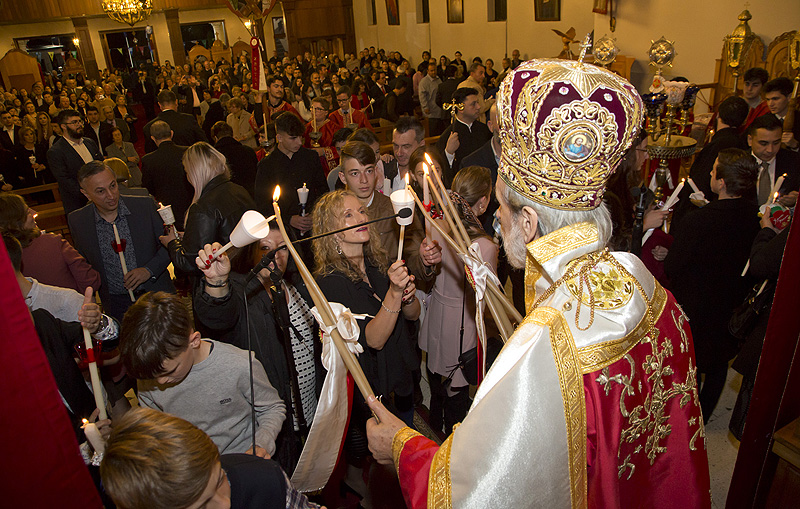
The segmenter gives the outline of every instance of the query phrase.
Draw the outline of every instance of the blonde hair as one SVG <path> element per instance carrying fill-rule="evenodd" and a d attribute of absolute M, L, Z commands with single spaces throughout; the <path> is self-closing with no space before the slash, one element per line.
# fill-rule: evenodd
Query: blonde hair
<path fill-rule="evenodd" d="M 117 182 L 125 182 L 131 178 L 127 164 L 119 158 L 111 157 L 104 160 L 103 162 L 112 170 L 115 175 Z"/>
<path fill-rule="evenodd" d="M 225 156 L 215 149 L 209 144 L 205 142 L 197 142 L 188 148 L 184 154 L 182 160 L 184 168 L 187 174 L 187 178 L 194 188 L 194 195 L 192 203 L 196 203 L 200 197 L 205 186 L 214 178 L 220 175 L 224 175 L 230 179 L 231 174 Z"/>
<path fill-rule="evenodd" d="M 342 273 L 354 282 L 361 281 L 363 277 L 358 268 L 342 253 L 335 235 L 330 235 L 313 241 L 313 251 L 316 268 L 315 276 L 322 276 L 337 272 Z M 344 198 L 348 196 L 358 199 L 351 191 L 340 189 L 326 194 L 318 199 L 314 208 L 312 216 L 313 223 L 312 230 L 312 235 L 317 235 L 343 227 L 344 219 L 342 215 Z M 369 242 L 364 245 L 364 257 L 382 272 L 388 271 L 389 263 L 387 253 L 381 246 L 379 236 L 375 231 L 374 223 L 367 226 L 370 236 Z"/>
<path fill-rule="evenodd" d="M 113 427 L 100 468 L 100 473 L 105 489 L 120 509 L 183 509 L 197 501 L 206 488 L 214 468 L 219 461 L 218 449 L 208 435 L 186 420 L 151 409 L 141 407 L 127 412 Z"/>

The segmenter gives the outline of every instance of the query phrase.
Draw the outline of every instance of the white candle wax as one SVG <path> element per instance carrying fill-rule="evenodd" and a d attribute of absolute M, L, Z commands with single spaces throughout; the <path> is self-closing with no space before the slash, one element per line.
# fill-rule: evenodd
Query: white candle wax
<path fill-rule="evenodd" d="M 779 193 L 785 179 L 785 173 L 777 178 L 771 190 L 770 195 L 774 196 Z"/>
<path fill-rule="evenodd" d="M 96 405 L 99 410 L 99 418 L 102 420 L 107 418 L 107 414 L 103 394 L 103 390 L 96 361 L 88 362 L 88 365 L 92 389 Z M 84 344 L 87 354 L 87 358 L 91 360 L 95 358 L 94 353 L 92 339 L 88 329 L 83 327 Z"/>
<path fill-rule="evenodd" d="M 89 423 L 84 419 L 83 431 L 90 444 L 95 451 L 100 454 L 104 453 L 105 447 L 105 442 L 100 433 L 95 423 Z M 101 418 L 105 420 L 105 417 Z"/>
<path fill-rule="evenodd" d="M 690 177 L 688 177 L 687 180 L 689 184 L 695 193 L 702 193 Z"/>
<path fill-rule="evenodd" d="M 119 256 L 122 269 L 124 275 L 128 274 L 128 269 L 124 255 L 118 230 L 116 224 L 112 223 L 113 230 L 116 244 L 120 247 Z M 132 302 L 135 302 L 135 298 L 132 289 L 128 289 L 129 296 Z"/>

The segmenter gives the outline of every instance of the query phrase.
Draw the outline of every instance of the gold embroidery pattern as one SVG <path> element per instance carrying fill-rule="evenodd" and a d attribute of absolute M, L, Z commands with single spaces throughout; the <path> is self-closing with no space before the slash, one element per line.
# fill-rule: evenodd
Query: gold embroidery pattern
<path fill-rule="evenodd" d="M 549 325 L 551 345 L 556 363 L 564 407 L 568 446 L 570 481 L 570 489 L 573 508 L 587 507 L 586 420 L 585 400 L 582 375 L 579 368 L 576 349 L 566 321 L 561 313 L 550 307 L 541 307 L 534 310 L 535 320 Z"/>
<path fill-rule="evenodd" d="M 450 456 L 453 438 L 454 434 L 451 434 L 443 443 L 435 454 L 430 469 L 428 487 L 428 493 L 427 506 L 429 509 L 434 508 L 445 508 L 450 509 L 452 506 L 452 489 L 450 473 Z"/>
<path fill-rule="evenodd" d="M 629 275 L 621 273 L 614 267 L 601 262 L 588 272 L 588 291 L 592 293 L 592 299 L 583 289 L 575 277 L 566 282 L 567 287 L 574 297 L 579 298 L 586 305 L 594 304 L 598 309 L 609 310 L 620 308 L 629 302 L 635 290 L 633 279 Z M 574 264 L 569 264 L 568 269 Z M 580 262 L 580 258 L 574 262 Z"/>
<path fill-rule="evenodd" d="M 583 374 L 591 373 L 616 362 L 636 346 L 649 330 L 651 325 L 649 317 L 646 313 L 632 331 L 622 338 L 585 347 L 579 349 L 578 354 Z M 664 309 L 667 301 L 667 293 L 661 285 L 656 283 L 651 306 L 654 316 L 660 316 Z M 685 337 L 685 333 L 681 328 L 681 332 Z"/>
<path fill-rule="evenodd" d="M 635 362 L 629 354 L 623 355 L 630 367 L 629 374 L 620 373 L 612 376 L 608 366 L 604 367 L 595 380 L 602 385 L 606 395 L 610 394 L 612 381 L 622 386 L 619 405 L 621 414 L 627 421 L 628 427 L 621 432 L 618 453 L 618 475 L 621 480 L 625 471 L 629 471 L 627 479 L 631 478 L 635 469 L 635 464 L 632 460 L 642 452 L 652 465 L 660 454 L 664 453 L 667 449 L 663 442 L 671 434 L 671 427 L 666 409 L 670 399 L 678 397 L 681 409 L 691 400 L 699 411 L 695 368 L 690 364 L 684 383 L 674 380 L 670 382 L 668 378 L 676 374 L 666 360 L 673 355 L 673 344 L 669 337 L 660 338 L 660 330 L 653 326 L 641 341 L 651 346 L 651 353 L 647 355 L 641 365 L 644 378 L 650 382 L 650 394 L 646 396 L 645 401 L 628 411 L 625 399 L 642 393 L 642 384 L 637 378 Z M 691 450 L 695 450 L 694 442 L 705 435 L 701 419 L 698 428 L 688 445 Z M 622 447 L 626 443 L 636 445 L 632 453 L 621 459 Z M 685 319 L 681 313 L 679 317 L 672 311 L 672 318 L 679 330 Z M 681 335 L 680 348 L 688 348 L 688 338 L 682 331 Z M 690 426 L 696 425 L 698 420 L 695 416 L 687 420 Z"/>
<path fill-rule="evenodd" d="M 404 427 L 396 432 L 392 441 L 392 453 L 395 469 L 399 476 L 399 464 L 402 451 L 406 443 L 411 439 L 418 436 L 423 436 L 409 427 Z"/>
<path fill-rule="evenodd" d="M 598 232 L 595 224 L 587 222 L 582 222 L 559 229 L 558 231 L 535 240 L 528 244 L 528 251 L 538 263 L 544 264 L 556 257 L 563 254 L 597 242 L 598 238 Z"/>

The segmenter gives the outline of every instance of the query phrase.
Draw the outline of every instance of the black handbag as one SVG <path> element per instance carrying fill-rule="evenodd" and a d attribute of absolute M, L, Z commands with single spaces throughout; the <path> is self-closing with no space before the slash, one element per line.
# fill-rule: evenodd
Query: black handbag
<path fill-rule="evenodd" d="M 758 322 L 761 313 L 768 309 L 775 287 L 775 282 L 769 280 L 765 280 L 752 288 L 741 305 L 734 309 L 728 324 L 729 333 L 740 341 L 744 341 L 752 331 Z"/>
<path fill-rule="evenodd" d="M 458 363 L 450 372 L 448 379 L 451 379 L 457 370 L 461 369 L 463 375 L 468 384 L 473 385 L 477 385 L 478 381 L 478 372 L 479 368 L 478 359 L 478 346 L 472 348 L 464 352 L 463 349 L 464 319 L 466 292 L 466 273 L 462 295 L 462 311 L 460 333 L 460 342 Z M 502 341 L 494 337 L 489 337 L 487 340 L 486 357 L 485 362 L 487 372 L 502 348 Z"/>

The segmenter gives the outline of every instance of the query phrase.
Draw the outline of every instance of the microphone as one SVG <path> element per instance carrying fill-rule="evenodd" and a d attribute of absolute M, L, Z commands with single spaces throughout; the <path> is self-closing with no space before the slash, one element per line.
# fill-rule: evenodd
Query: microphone
<path fill-rule="evenodd" d="M 388 216 L 368 221 L 351 226 L 305 238 L 292 242 L 293 245 L 297 245 L 301 243 L 321 238 L 346 231 L 351 229 L 363 227 L 362 226 L 377 222 L 394 219 L 398 217 L 402 219 L 410 217 L 413 213 L 413 209 L 410 207 L 404 207 L 397 212 L 399 213 Z"/>
<path fill-rule="evenodd" d="M 266 268 L 269 268 L 269 265 L 273 263 L 276 255 L 278 251 L 287 249 L 285 245 L 270 251 L 263 256 L 262 257 L 258 264 L 255 265 L 250 271 L 246 277 L 245 284 L 249 283 L 260 271 Z"/>

